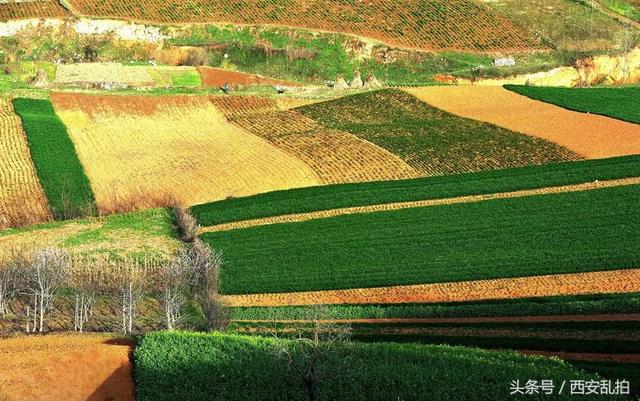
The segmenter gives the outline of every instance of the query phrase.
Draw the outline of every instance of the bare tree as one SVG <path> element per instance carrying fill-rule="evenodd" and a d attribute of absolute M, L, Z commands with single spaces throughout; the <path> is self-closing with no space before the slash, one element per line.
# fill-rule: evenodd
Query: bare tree
<path fill-rule="evenodd" d="M 70 283 L 73 289 L 75 299 L 74 302 L 74 331 L 84 332 L 84 326 L 93 315 L 93 306 L 104 282 L 103 275 L 105 271 L 105 260 L 97 258 L 79 258 L 73 260 L 72 267 L 72 273 Z"/>
<path fill-rule="evenodd" d="M 133 331 L 134 324 L 137 313 L 138 303 L 144 295 L 147 287 L 147 280 L 150 272 L 155 266 L 155 262 L 147 257 L 139 259 L 128 257 L 123 260 L 113 260 L 108 263 L 106 269 L 108 272 L 109 278 L 105 281 L 109 282 L 112 290 L 119 299 L 119 303 L 121 314 L 121 329 L 124 334 L 131 334 Z"/>
<path fill-rule="evenodd" d="M 26 290 L 33 298 L 32 311 L 33 309 L 33 331 L 43 332 L 44 328 L 45 314 L 51 307 L 53 303 L 55 294 L 62 284 L 63 285 L 69 276 L 70 268 L 70 260 L 69 255 L 65 251 L 55 248 L 48 248 L 35 252 L 26 272 L 26 279 L 27 281 Z M 27 321 L 29 321 L 30 308 L 28 306 L 27 313 Z M 27 323 L 27 330 L 29 330 L 29 323 Z"/>
<path fill-rule="evenodd" d="M 197 237 L 199 229 L 200 228 L 196 219 L 191 215 L 190 211 L 181 204 L 177 203 L 173 209 L 177 225 L 181 235 L 182 240 L 186 242 L 193 242 Z"/>
<path fill-rule="evenodd" d="M 197 277 L 196 267 L 189 262 L 190 258 L 184 256 L 184 251 L 179 253 L 172 262 L 163 264 L 159 269 L 156 275 L 162 295 L 162 303 L 164 307 L 166 328 L 173 331 L 181 316 L 180 311 L 189 296 L 190 290 L 196 283 Z"/>
<path fill-rule="evenodd" d="M 351 325 L 341 323 L 332 323 L 328 318 L 329 314 L 326 306 L 321 305 L 307 307 L 298 324 L 284 328 L 280 328 L 276 317 L 272 318 L 273 325 L 269 331 L 275 342 L 275 351 L 277 356 L 284 359 L 295 376 L 304 387 L 309 401 L 317 400 L 318 370 L 320 364 L 327 361 L 333 349 L 339 344 L 349 341 L 351 334 Z"/>
<path fill-rule="evenodd" d="M 15 252 L 5 260 L 0 262 L 0 315 L 4 318 L 9 311 L 9 304 L 19 293 L 24 283 L 24 267 L 28 264 L 28 260 L 22 253 Z"/>

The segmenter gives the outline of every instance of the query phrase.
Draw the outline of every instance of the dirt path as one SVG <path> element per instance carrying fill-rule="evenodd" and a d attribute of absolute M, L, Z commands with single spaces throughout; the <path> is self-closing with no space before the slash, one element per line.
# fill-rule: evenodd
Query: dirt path
<path fill-rule="evenodd" d="M 27 400 L 50 401 L 134 401 L 134 386 L 132 378 L 132 366 L 129 359 L 133 344 L 130 340 L 117 339 L 101 335 L 55 335 L 19 337 L 0 340 L 0 401 L 23 401 Z"/>
<path fill-rule="evenodd" d="M 428 324 L 489 323 L 547 323 L 570 322 L 605 322 L 640 321 L 640 313 L 635 314 L 605 314 L 583 315 L 559 315 L 537 316 L 502 316 L 480 317 L 444 318 L 383 318 L 361 319 L 332 319 L 320 320 L 321 323 L 332 324 L 348 323 L 355 324 L 420 324 L 424 323 Z M 243 323 L 273 323 L 273 320 L 234 320 L 233 321 Z M 279 319 L 275 322 L 286 324 L 312 322 L 304 320 L 295 320 Z"/>
<path fill-rule="evenodd" d="M 224 231 L 273 224 L 299 222 L 316 219 L 352 214 L 376 212 L 411 208 L 484 201 L 486 200 L 511 198 L 545 194 L 572 192 L 627 185 L 640 184 L 640 177 L 586 183 L 573 185 L 559 186 L 517 191 L 439 199 L 382 204 L 342 208 L 315 212 L 292 214 L 240 221 L 201 228 L 200 233 Z"/>
<path fill-rule="evenodd" d="M 418 303 L 453 302 L 567 295 L 575 295 L 601 293 L 627 293 L 640 291 L 640 268 L 608 271 L 485 280 L 371 288 L 284 293 L 250 294 L 240 295 L 222 295 L 223 302 L 229 307 L 252 306 L 284 306 L 327 304 L 385 304 Z"/>
<path fill-rule="evenodd" d="M 508 129 L 554 142 L 588 158 L 600 158 L 636 154 L 640 153 L 640 125 L 630 123 L 598 115 L 571 111 L 543 102 L 533 100 L 500 87 L 461 87 L 432 87 L 408 89 L 408 92 L 433 106 L 457 115 L 491 123 Z"/>

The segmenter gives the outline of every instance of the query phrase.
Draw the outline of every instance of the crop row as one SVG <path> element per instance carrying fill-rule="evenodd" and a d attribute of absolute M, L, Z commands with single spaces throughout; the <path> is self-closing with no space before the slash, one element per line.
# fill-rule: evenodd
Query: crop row
<path fill-rule="evenodd" d="M 489 50 L 508 49 L 531 49 L 543 47 L 528 32 L 510 20 L 480 4 L 469 0 L 433 0 L 425 1 L 411 0 L 400 3 L 387 0 L 379 0 L 361 3 L 351 1 L 338 3 L 328 0 L 315 0 L 311 2 L 283 0 L 265 0 L 253 2 L 234 0 L 215 2 L 204 0 L 135 0 L 131 1 L 71 0 L 74 9 L 84 15 L 164 22 L 226 22 L 248 24 L 272 24 L 349 33 L 370 37 L 394 45 L 436 50 L 441 49 Z"/>
<path fill-rule="evenodd" d="M 279 224 L 229 231 L 206 233 L 201 238 L 226 254 L 227 266 L 222 273 L 222 291 L 228 294 L 242 294 L 340 289 L 435 283 L 608 270 L 637 267 L 640 261 L 637 251 L 640 241 L 636 228 L 640 221 L 637 200 L 640 195 L 640 184 L 581 192 L 545 195 L 373 213 L 349 215 L 289 224 Z"/>
<path fill-rule="evenodd" d="M 349 96 L 326 102 L 300 107 L 298 111 L 330 128 L 346 131 L 386 149 L 399 156 L 410 165 L 426 175 L 444 175 L 522 166 L 580 159 L 578 155 L 561 146 L 548 141 L 512 131 L 490 124 L 457 116 L 431 106 L 400 90 L 383 90 Z"/>
<path fill-rule="evenodd" d="M 94 197 L 90 184 L 76 153 L 76 149 L 68 134 L 66 127 L 58 117 L 50 101 L 33 99 L 17 98 L 13 102 L 16 113 L 20 116 L 24 130 L 26 134 L 31 154 L 37 173 L 54 216 L 58 219 L 74 218 L 80 215 L 93 213 L 95 204 Z"/>
<path fill-rule="evenodd" d="M 627 294 L 612 294 L 548 297 L 449 303 L 392 305 L 371 304 L 367 305 L 329 305 L 325 307 L 327 319 L 381 319 L 450 318 L 515 317 L 561 315 L 587 315 L 637 313 L 640 308 L 640 293 L 631 293 Z M 231 309 L 231 319 L 236 320 L 294 320 L 303 319 L 307 311 L 307 307 L 282 306 L 280 307 L 237 307 Z"/>
<path fill-rule="evenodd" d="M 505 88 L 522 95 L 556 105 L 571 110 L 602 115 L 634 123 L 640 124 L 640 90 L 636 87 L 601 88 L 565 88 L 506 85 Z"/>
<path fill-rule="evenodd" d="M 158 401 L 179 399 L 186 401 L 210 400 L 213 393 L 220 400 L 231 401 L 303 400 L 308 399 L 370 401 L 399 399 L 410 400 L 494 400 L 497 394 L 504 394 L 510 380 L 521 377 L 557 380 L 586 379 L 594 377 L 559 361 L 540 357 L 528 357 L 508 352 L 490 352 L 484 350 L 410 344 L 386 344 L 338 343 L 314 360 L 313 386 L 304 387 L 310 378 L 303 375 L 308 364 L 310 351 L 286 341 L 280 341 L 278 346 L 272 339 L 232 335 L 175 333 L 154 333 L 144 337 L 135 351 L 137 399 Z M 291 359 L 279 357 L 279 348 L 289 349 Z M 545 395 L 526 396 L 528 400 L 543 400 Z M 570 399 L 559 395 L 553 399 Z"/>
<path fill-rule="evenodd" d="M 396 181 L 385 181 L 334 185 L 273 192 L 242 198 L 235 198 L 193 207 L 192 210 L 202 226 L 207 226 L 245 220 L 263 218 L 289 214 L 315 212 L 341 208 L 468 196 L 568 185 L 640 176 L 640 156 L 628 156 L 624 157 L 552 164 L 448 176 L 430 177 Z"/>
<path fill-rule="evenodd" d="M 0 99 L 0 154 L 4 156 L 0 160 L 0 229 L 10 227 L 34 224 L 50 219 L 50 211 L 31 158 L 26 137 L 21 127 L 20 120 L 14 111 L 10 101 Z"/>
<path fill-rule="evenodd" d="M 16 0 L 0 1 L 0 21 L 4 21 L 21 19 L 61 17 L 65 16 L 69 13 L 65 8 L 61 6 L 60 2 L 56 0 L 24 0 L 20 1 Z"/>

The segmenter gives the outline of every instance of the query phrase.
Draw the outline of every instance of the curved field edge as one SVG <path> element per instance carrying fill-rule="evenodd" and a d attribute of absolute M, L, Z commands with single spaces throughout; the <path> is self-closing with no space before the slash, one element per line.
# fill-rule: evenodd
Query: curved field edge
<path fill-rule="evenodd" d="M 74 144 L 70 138 L 65 126 L 56 114 L 52 104 L 49 100 L 17 98 L 12 101 L 16 112 L 20 116 L 23 128 L 27 136 L 32 158 L 39 178 L 50 206 L 56 219 L 64 219 L 76 217 L 80 215 L 93 214 L 95 210 L 95 199 L 89 181 L 77 154 Z"/>
<path fill-rule="evenodd" d="M 317 362 L 317 399 L 333 398 L 338 399 L 363 400 L 375 394 L 376 399 L 392 399 L 408 397 L 412 399 L 469 399 L 489 399 L 502 392 L 513 377 L 544 377 L 557 380 L 594 378 L 598 376 L 578 371 L 565 362 L 539 357 L 524 356 L 511 352 L 493 352 L 469 348 L 427 345 L 382 343 L 367 344 L 353 342 L 333 345 L 328 353 Z M 140 401 L 151 400 L 158 401 L 178 399 L 186 401 L 201 401 L 212 393 L 225 400 L 308 400 L 303 381 L 294 374 L 295 369 L 288 361 L 277 356 L 275 341 L 271 339 L 233 335 L 183 333 L 169 332 L 151 334 L 143 337 L 135 352 L 137 394 Z M 291 354 L 294 366 L 304 362 L 304 354 L 295 351 Z M 345 373 L 336 376 L 336 371 Z"/>
<path fill-rule="evenodd" d="M 382 204 L 419 201 L 491 194 L 501 192 L 511 192 L 556 186 L 573 185 L 598 181 L 614 180 L 635 177 L 640 177 L 640 156 L 627 156 L 623 157 L 560 163 L 537 166 L 497 170 L 484 172 L 403 180 L 342 184 L 277 191 L 240 198 L 235 198 L 194 206 L 191 210 L 202 226 L 212 226 L 220 224 L 285 215 L 325 211 L 334 209 Z"/>
<path fill-rule="evenodd" d="M 542 87 L 515 85 L 505 85 L 504 88 L 534 100 L 542 101 L 570 110 L 601 115 L 633 123 L 640 124 L 640 87 L 598 88 L 572 88 Z"/>
<path fill-rule="evenodd" d="M 636 268 L 640 263 L 637 251 L 640 241 L 636 228 L 640 221 L 640 215 L 636 204 L 640 194 L 640 184 L 587 191 L 535 196 L 343 216 L 294 223 L 280 224 L 203 234 L 202 239 L 224 252 L 227 263 L 222 272 L 221 291 L 226 294 L 273 293 L 422 284 Z"/>

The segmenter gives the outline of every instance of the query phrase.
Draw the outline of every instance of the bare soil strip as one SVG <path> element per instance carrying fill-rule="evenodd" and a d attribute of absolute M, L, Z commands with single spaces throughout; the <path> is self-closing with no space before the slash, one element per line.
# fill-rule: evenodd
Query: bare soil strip
<path fill-rule="evenodd" d="M 586 113 L 575 112 L 519 95 L 500 87 L 461 87 L 435 87 L 408 89 L 408 92 L 433 106 L 457 115 L 491 123 L 515 131 L 554 142 L 588 158 L 601 158 L 636 154 L 640 153 L 640 125 L 626 122 L 607 117 Z"/>
<path fill-rule="evenodd" d="M 605 293 L 628 293 L 640 291 L 640 269 L 623 269 L 607 271 L 551 275 L 471 281 L 369 288 L 301 292 L 230 295 L 222 295 L 222 301 L 229 307 L 264 306 L 285 306 L 324 304 L 386 304 L 455 302 L 485 300 L 512 299 L 518 298 Z"/>
<path fill-rule="evenodd" d="M 363 319 L 328 319 L 320 320 L 321 323 L 330 324 L 339 324 L 343 323 L 348 324 L 420 324 L 424 323 L 429 324 L 437 324 L 450 323 L 454 324 L 463 323 L 546 323 L 569 322 L 613 322 L 640 321 L 640 313 L 634 314 L 605 314 L 583 315 L 560 315 L 538 316 L 502 316 L 480 317 L 448 318 L 385 318 Z M 312 322 L 305 320 L 278 319 L 274 322 L 283 324 L 304 323 Z M 273 323 L 273 320 L 242 320 L 240 319 L 233 322 L 246 323 Z"/>
<path fill-rule="evenodd" d="M 351 214 L 366 213 L 395 210 L 410 208 L 476 202 L 495 199 L 501 199 L 521 197 L 536 195 L 572 192 L 627 185 L 640 184 L 640 177 L 593 182 L 580 184 L 542 188 L 509 192 L 448 198 L 372 205 L 343 208 L 314 212 L 284 215 L 226 223 L 202 228 L 201 233 L 233 230 L 263 225 L 298 222 L 310 220 Z"/>
<path fill-rule="evenodd" d="M 54 335 L 19 337 L 0 340 L 0 400 L 11 401 L 37 400 L 42 401 L 102 401 L 106 400 L 123 401 L 134 401 L 134 387 L 132 375 L 132 367 L 129 356 L 134 345 L 132 340 L 110 338 L 102 335 L 85 335 Z"/>

